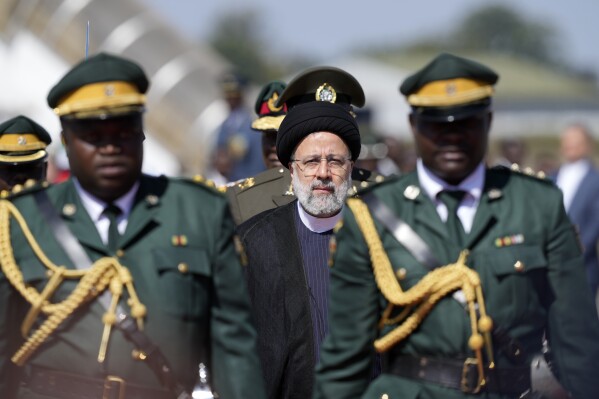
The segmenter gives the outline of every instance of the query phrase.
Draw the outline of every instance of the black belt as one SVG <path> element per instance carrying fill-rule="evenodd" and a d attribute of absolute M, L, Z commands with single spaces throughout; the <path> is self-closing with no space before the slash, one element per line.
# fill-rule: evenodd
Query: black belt
<path fill-rule="evenodd" d="M 146 387 L 129 383 L 117 376 L 108 376 L 104 379 L 99 379 L 53 370 L 32 366 L 31 365 L 26 387 L 34 392 L 62 399 L 174 399 L 174 394 L 163 389 Z"/>
<path fill-rule="evenodd" d="M 485 384 L 479 387 L 479 374 L 475 359 L 458 360 L 422 357 L 401 356 L 390 360 L 387 372 L 409 379 L 425 381 L 445 387 L 459 390 L 466 393 L 486 392 L 490 392 L 515 396 L 520 395 L 531 388 L 530 370 L 528 366 L 501 368 L 496 367 L 491 369 L 486 365 L 484 369 L 485 379 Z"/>

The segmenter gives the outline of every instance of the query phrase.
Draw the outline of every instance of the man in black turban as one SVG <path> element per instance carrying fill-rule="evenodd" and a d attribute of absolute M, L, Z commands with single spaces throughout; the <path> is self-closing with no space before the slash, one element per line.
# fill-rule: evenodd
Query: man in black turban
<path fill-rule="evenodd" d="M 279 127 L 276 145 L 278 157 L 282 165 L 290 171 L 293 191 L 298 199 L 262 213 L 240 224 L 238 232 L 247 254 L 248 264 L 245 269 L 258 337 L 258 348 L 264 371 L 268 399 L 308 398 L 312 394 L 314 367 L 317 362 L 320 344 L 328 330 L 327 320 L 329 276 L 328 264 L 330 243 L 334 227 L 340 219 L 344 202 L 352 185 L 352 169 L 360 151 L 360 135 L 351 107 L 364 105 L 364 93 L 355 78 L 346 72 L 332 67 L 310 68 L 292 80 L 278 99 L 277 106 L 286 104 L 289 110 Z"/>

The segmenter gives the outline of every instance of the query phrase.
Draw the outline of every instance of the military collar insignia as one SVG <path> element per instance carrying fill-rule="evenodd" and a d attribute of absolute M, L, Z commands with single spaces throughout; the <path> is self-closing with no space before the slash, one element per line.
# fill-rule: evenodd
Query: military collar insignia
<path fill-rule="evenodd" d="M 403 193 L 405 198 L 406 198 L 410 200 L 414 200 L 419 196 L 420 192 L 420 188 L 414 185 L 409 185 L 404 191 Z"/>
<path fill-rule="evenodd" d="M 488 191 L 488 195 L 489 199 L 494 200 L 502 197 L 503 194 L 501 190 L 496 188 L 493 188 Z"/>
<path fill-rule="evenodd" d="M 64 205 L 62 209 L 62 214 L 65 216 L 71 217 L 72 216 L 76 213 L 77 209 L 75 205 L 71 203 L 68 203 Z"/>
<path fill-rule="evenodd" d="M 186 235 L 173 235 L 171 239 L 171 242 L 173 246 L 178 247 L 182 247 L 187 246 L 188 242 L 188 237 L 187 239 Z"/>
<path fill-rule="evenodd" d="M 337 94 L 335 89 L 328 83 L 324 83 L 317 88 L 315 95 L 315 101 L 324 101 L 334 103 L 336 102 Z"/>
<path fill-rule="evenodd" d="M 496 247 L 500 247 L 498 248 L 524 243 L 524 238 L 523 234 L 513 234 L 515 235 L 511 235 L 497 238 L 494 242 Z"/>
<path fill-rule="evenodd" d="M 150 206 L 154 206 L 158 204 L 159 203 L 159 199 L 158 196 L 151 194 L 149 195 L 147 195 L 145 199 L 147 204 Z"/>

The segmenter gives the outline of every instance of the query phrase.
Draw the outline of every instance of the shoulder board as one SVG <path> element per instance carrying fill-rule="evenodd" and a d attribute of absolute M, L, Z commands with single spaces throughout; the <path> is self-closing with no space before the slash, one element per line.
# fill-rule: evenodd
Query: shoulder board
<path fill-rule="evenodd" d="M 376 177 L 380 177 L 373 182 L 371 181 L 353 181 L 353 185 L 349 192 L 350 196 L 357 196 L 362 195 L 376 188 L 401 179 L 401 176 L 394 175 L 384 176 L 379 174 Z"/>
<path fill-rule="evenodd" d="M 264 171 L 254 176 L 243 179 L 233 183 L 229 183 L 234 191 L 241 192 L 245 191 L 254 187 L 262 185 L 262 184 L 277 180 L 285 176 L 286 169 L 282 167 L 278 168 L 271 168 Z"/>
<path fill-rule="evenodd" d="M 29 194 L 30 193 L 42 190 L 50 186 L 49 182 L 45 180 L 41 181 L 31 179 L 26 181 L 23 185 L 18 184 L 13 187 L 10 191 L 4 190 L 0 193 L 0 197 L 4 199 L 12 199 Z"/>
<path fill-rule="evenodd" d="M 532 178 L 536 180 L 544 181 L 552 183 L 552 181 L 546 176 L 545 172 L 541 171 L 536 171 L 532 168 L 528 167 L 521 168 L 520 165 L 514 163 L 509 167 L 501 165 L 496 165 L 498 166 L 491 167 L 491 170 L 503 172 L 512 172 L 520 175 L 525 176 Z"/>
<path fill-rule="evenodd" d="M 225 186 L 217 186 L 213 180 L 207 179 L 202 176 L 198 174 L 190 178 L 181 178 L 180 180 L 184 182 L 190 183 L 196 186 L 204 188 L 211 192 L 217 193 L 221 195 L 226 191 L 226 188 L 222 188 Z"/>

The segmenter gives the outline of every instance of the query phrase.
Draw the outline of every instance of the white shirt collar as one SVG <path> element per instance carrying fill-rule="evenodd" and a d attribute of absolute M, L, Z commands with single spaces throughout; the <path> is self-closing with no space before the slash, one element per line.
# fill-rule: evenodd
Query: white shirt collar
<path fill-rule="evenodd" d="M 96 222 L 100 219 L 104 210 L 108 204 L 105 202 L 92 195 L 83 189 L 81 185 L 76 178 L 73 178 L 73 182 L 76 190 L 81 200 L 83 205 L 93 221 Z M 139 182 L 136 182 L 126 194 L 113 202 L 116 205 L 121 209 L 123 213 L 119 218 L 127 219 L 131 211 L 133 204 L 134 198 L 139 186 Z"/>
<path fill-rule="evenodd" d="M 319 218 L 311 215 L 306 212 L 297 200 L 297 207 L 301 221 L 309 230 L 316 233 L 320 233 L 328 231 L 333 229 L 337 223 L 342 217 L 343 208 L 339 213 L 331 217 Z"/>
<path fill-rule="evenodd" d="M 473 173 L 472 173 L 458 185 L 456 186 L 451 185 L 438 177 L 425 166 L 420 158 L 417 161 L 417 173 L 419 181 L 421 187 L 434 202 L 437 198 L 437 195 L 444 190 L 462 190 L 466 192 L 468 196 L 476 202 L 480 201 L 485 181 L 485 167 L 484 163 L 479 164 Z"/>

